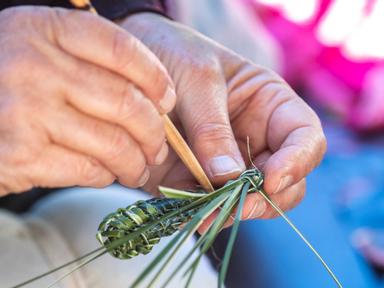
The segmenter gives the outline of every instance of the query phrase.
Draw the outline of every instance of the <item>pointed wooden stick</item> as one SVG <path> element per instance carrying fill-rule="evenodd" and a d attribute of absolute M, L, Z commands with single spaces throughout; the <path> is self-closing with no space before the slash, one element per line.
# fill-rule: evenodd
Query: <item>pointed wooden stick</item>
<path fill-rule="evenodd" d="M 93 5 L 92 5 L 91 1 L 87 0 L 70 0 L 70 1 L 75 7 L 79 9 L 84 10 L 91 12 L 95 14 L 97 14 L 97 12 Z"/>
<path fill-rule="evenodd" d="M 195 178 L 204 189 L 205 191 L 210 192 L 215 191 L 209 179 L 195 156 L 192 151 L 183 138 L 170 119 L 167 115 L 164 115 L 165 128 L 167 139 L 169 143 L 172 147 L 176 153 Z"/>
<path fill-rule="evenodd" d="M 168 115 L 163 115 L 165 126 L 166 136 L 169 143 L 179 157 L 202 187 L 206 191 L 210 192 L 215 191 L 209 179 L 195 156 L 190 148 L 187 144 L 182 136 L 172 122 Z M 80 9 L 89 11 L 97 15 L 97 11 L 89 0 L 70 0 L 71 3 L 76 7 Z"/>

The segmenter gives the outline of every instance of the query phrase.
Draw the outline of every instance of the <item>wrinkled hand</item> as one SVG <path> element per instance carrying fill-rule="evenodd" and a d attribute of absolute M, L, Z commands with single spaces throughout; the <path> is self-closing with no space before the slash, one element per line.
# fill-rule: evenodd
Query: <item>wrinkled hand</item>
<path fill-rule="evenodd" d="M 139 41 L 124 30 L 110 22 L 84 12 L 36 7 L 6 9 L 0 15 L 0 196 L 12 192 L 24 191 L 35 186 L 56 187 L 77 185 L 86 186 L 106 186 L 117 178 L 122 184 L 133 187 L 143 185 L 149 177 L 148 164 L 161 164 L 165 159 L 168 151 L 162 119 L 159 112 L 168 112 L 173 108 L 176 98 L 172 82 L 159 60 Z"/>
<path fill-rule="evenodd" d="M 130 17 L 121 24 L 139 38 L 158 56 L 168 70 L 176 86 L 177 100 L 175 119 L 180 121 L 191 146 L 211 179 L 216 185 L 220 185 L 229 179 L 239 175 L 249 164 L 246 141 L 249 136 L 252 161 L 265 172 L 265 190 L 282 209 L 289 210 L 299 203 L 305 193 L 305 177 L 321 160 L 326 148 L 326 143 L 319 119 L 304 101 L 275 73 L 248 61 L 198 33 L 184 26 L 154 14 L 142 13 Z M 147 188 L 152 190 L 158 182 L 168 186 L 184 186 L 191 182 L 191 177 L 173 155 L 161 169 L 155 169 L 151 183 Z M 248 219 L 259 217 L 268 218 L 277 215 L 258 194 L 250 194 L 245 204 L 243 218 Z"/>

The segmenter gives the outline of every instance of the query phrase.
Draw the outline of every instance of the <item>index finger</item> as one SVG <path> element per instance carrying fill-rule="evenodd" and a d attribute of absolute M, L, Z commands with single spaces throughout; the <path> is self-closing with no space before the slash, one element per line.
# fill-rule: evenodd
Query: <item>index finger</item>
<path fill-rule="evenodd" d="M 124 30 L 113 23 L 102 18 L 83 11 L 74 11 L 62 9 L 54 9 L 56 18 L 54 29 L 55 39 L 62 49 L 74 56 L 108 69 L 128 79 L 141 89 L 147 97 L 151 99 L 161 112 L 166 113 L 172 109 L 176 100 L 173 83 L 166 70 L 156 56 L 136 38 Z"/>

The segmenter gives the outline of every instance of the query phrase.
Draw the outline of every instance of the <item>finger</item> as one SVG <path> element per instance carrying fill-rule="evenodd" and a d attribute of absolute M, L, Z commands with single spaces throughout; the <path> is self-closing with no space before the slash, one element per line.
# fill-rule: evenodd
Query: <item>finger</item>
<path fill-rule="evenodd" d="M 267 193 L 272 194 L 281 191 L 304 178 L 309 173 L 319 164 L 326 150 L 326 142 L 320 121 L 312 109 L 287 86 L 275 93 L 281 93 L 289 94 L 288 98 L 275 108 L 271 115 L 269 123 L 268 144 L 273 153 L 266 163 L 264 171 L 265 175 L 264 187 Z"/>
<path fill-rule="evenodd" d="M 217 209 L 204 220 L 200 226 L 199 225 L 198 231 L 201 235 L 207 232 L 209 228 L 213 223 L 213 222 L 216 218 L 220 212 L 220 211 L 221 210 Z"/>
<path fill-rule="evenodd" d="M 274 153 L 265 164 L 265 188 L 268 193 L 276 193 L 299 181 L 309 173 L 320 161 L 324 155 L 326 144 L 320 121 L 312 109 L 277 75 L 271 71 L 250 65 L 244 65 L 235 69 L 239 74 L 229 79 L 229 88 L 232 101 L 244 100 L 244 95 L 253 95 L 252 102 L 248 106 L 249 110 L 241 120 L 250 124 L 237 130 L 237 137 L 244 139 L 250 135 L 251 152 L 258 154 L 267 149 Z M 258 127 L 258 131 L 264 131 L 265 136 L 254 137 L 254 127 Z M 233 107 L 239 106 L 232 103 L 228 103 Z"/>
<path fill-rule="evenodd" d="M 50 145 L 44 152 L 40 159 L 34 163 L 33 169 L 29 169 L 25 172 L 31 180 L 36 186 L 51 187 L 86 186 L 95 187 L 104 187 L 111 184 L 114 181 L 115 177 L 97 161 L 88 156 L 57 145 Z"/>
<path fill-rule="evenodd" d="M 141 42 L 124 30 L 111 22 L 85 12 L 77 11 L 71 11 L 63 9 L 54 9 L 56 22 L 54 26 L 55 40 L 64 50 L 77 57 L 100 66 L 108 69 L 130 80 L 142 90 L 146 96 L 154 102 L 162 113 L 166 113 L 172 110 L 175 104 L 176 100 L 173 84 L 165 69 L 157 58 Z M 90 29 L 83 29 L 87 27 Z"/>
<path fill-rule="evenodd" d="M 324 135 L 321 129 L 313 126 L 302 126 L 291 131 L 281 146 L 267 161 L 264 168 L 265 178 L 264 187 L 267 192 L 271 194 L 277 193 L 296 183 L 308 175 L 320 162 L 326 150 L 326 144 Z"/>
<path fill-rule="evenodd" d="M 119 182 L 124 185 L 131 187 L 138 187 L 144 185 L 149 177 L 149 173 L 143 153 L 135 142 L 123 129 L 116 125 L 112 125 L 102 121 L 88 117 L 80 113 L 68 106 L 63 113 L 57 113 L 51 117 L 51 121 L 45 125 L 47 125 L 51 137 L 54 142 L 92 157 L 96 159 L 112 173 L 117 176 Z"/>
<path fill-rule="evenodd" d="M 248 195 L 247 196 L 243 207 L 241 219 L 244 220 L 248 220 L 261 217 L 266 211 L 268 205 L 264 199 L 259 193 L 255 192 Z M 207 229 L 210 225 L 215 219 L 220 211 L 218 210 L 208 217 L 203 226 L 202 230 Z M 230 227 L 233 223 L 237 213 L 237 208 L 235 208 L 225 223 L 223 227 L 224 228 Z"/>
<path fill-rule="evenodd" d="M 163 119 L 154 106 L 135 86 L 123 78 L 117 75 L 93 65 L 62 54 L 61 61 L 64 57 L 66 62 L 61 65 L 66 65 L 67 73 L 62 84 L 68 101 L 74 106 L 85 113 L 93 116 L 122 126 L 140 146 L 145 154 L 149 164 L 156 165 L 160 164 L 166 159 L 168 148 L 165 143 L 165 135 Z M 71 72 L 77 71 L 76 75 Z"/>
<path fill-rule="evenodd" d="M 233 134 L 228 115 L 227 104 L 226 85 L 223 78 L 214 65 L 208 69 L 196 71 L 195 79 L 188 79 L 189 83 L 185 89 L 179 91 L 180 97 L 180 102 L 178 106 L 178 113 L 188 138 L 197 157 L 213 183 L 219 185 L 223 184 L 228 180 L 237 176 L 245 169 L 245 165 Z"/>
<path fill-rule="evenodd" d="M 306 180 L 305 178 L 297 183 L 285 189 L 279 193 L 274 195 L 270 195 L 271 200 L 283 211 L 288 211 L 296 207 L 303 199 L 305 195 L 306 187 Z M 277 217 L 281 215 L 269 204 L 267 204 L 265 212 L 261 215 L 257 216 L 253 215 L 250 216 L 250 219 L 258 218 L 267 219 Z"/>

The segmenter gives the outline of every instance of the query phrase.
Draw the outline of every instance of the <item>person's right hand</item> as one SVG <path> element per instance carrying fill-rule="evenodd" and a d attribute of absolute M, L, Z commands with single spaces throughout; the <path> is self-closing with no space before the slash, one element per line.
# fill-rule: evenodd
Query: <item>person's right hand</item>
<path fill-rule="evenodd" d="M 168 151 L 161 113 L 170 112 L 176 101 L 173 85 L 166 71 L 154 55 L 135 38 L 114 24 L 85 12 L 37 7 L 10 8 L 0 12 L 0 195 L 24 191 L 36 186 L 45 187 L 61 187 L 75 185 L 101 187 L 109 184 L 116 179 L 124 185 L 132 187 L 142 186 L 149 177 L 148 165 L 160 164 L 165 160 Z"/>

